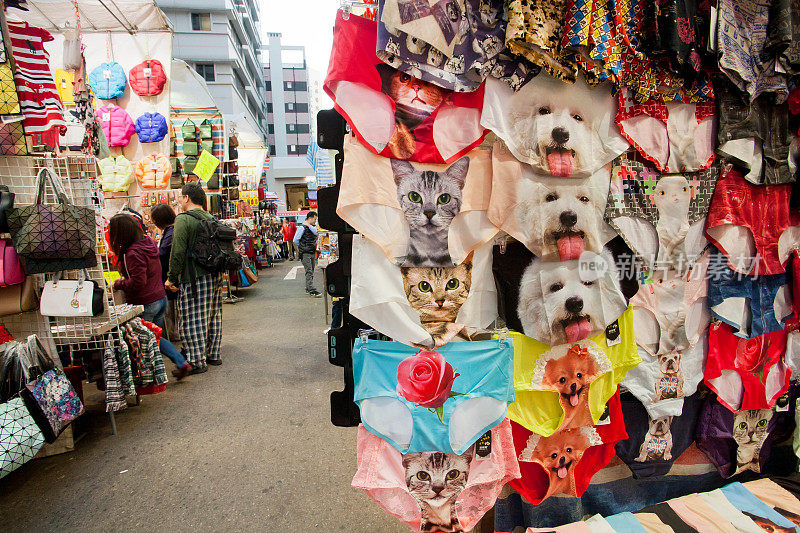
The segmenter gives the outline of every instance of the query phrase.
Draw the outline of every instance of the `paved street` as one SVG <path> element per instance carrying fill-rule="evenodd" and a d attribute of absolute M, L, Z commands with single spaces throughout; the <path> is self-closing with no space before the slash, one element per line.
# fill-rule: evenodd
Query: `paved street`
<path fill-rule="evenodd" d="M 117 416 L 118 434 L 112 437 L 102 398 L 94 384 L 84 384 L 91 427 L 73 452 L 33 461 L 0 481 L 0 528 L 4 531 L 150 531 L 389 532 L 409 531 L 402 523 L 384 513 L 361 491 L 349 486 L 355 470 L 355 428 L 335 428 L 329 421 L 329 393 L 342 387 L 342 370 L 327 363 L 323 299 L 311 299 L 304 294 L 302 268 L 294 281 L 283 278 L 298 261 L 262 271 L 258 284 L 242 291 L 246 301 L 224 307 L 223 365 L 178 383 L 171 382 L 166 392 L 143 400 Z M 322 289 L 318 272 L 317 287 Z"/>

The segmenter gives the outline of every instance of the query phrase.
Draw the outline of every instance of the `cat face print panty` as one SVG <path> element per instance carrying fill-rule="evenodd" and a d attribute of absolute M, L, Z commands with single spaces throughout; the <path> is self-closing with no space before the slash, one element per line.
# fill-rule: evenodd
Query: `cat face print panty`
<path fill-rule="evenodd" d="M 608 464 L 615 453 L 614 445 L 627 436 L 618 392 L 609 399 L 607 411 L 597 424 L 562 430 L 546 437 L 532 432 L 515 422 L 511 422 L 514 444 L 520 463 L 521 478 L 510 482 L 511 486 L 532 504 L 536 505 L 553 494 L 564 494 L 580 497 L 588 486 L 593 475 Z"/>
<path fill-rule="evenodd" d="M 537 256 L 546 261 L 564 261 L 578 258 L 583 251 L 600 252 L 605 244 L 615 236 L 603 221 L 603 216 L 609 183 L 609 167 L 602 167 L 587 178 L 558 178 L 538 173 L 531 166 L 519 162 L 503 143 L 498 142 L 493 146 L 492 161 L 493 173 L 491 198 L 489 204 L 488 215 L 493 224 L 502 229 L 527 247 Z"/>
<path fill-rule="evenodd" d="M 716 166 L 704 171 L 663 176 L 653 168 L 631 160 L 620 158 L 614 162 L 604 217 L 609 224 L 616 229 L 633 251 L 647 264 L 654 267 L 683 269 L 700 255 L 707 244 L 704 234 L 706 218 L 719 171 Z"/>
<path fill-rule="evenodd" d="M 760 472 L 770 454 L 771 445 L 790 436 L 794 428 L 794 413 L 797 388 L 793 387 L 771 408 L 738 411 L 734 413 L 715 399 L 712 395 L 707 398 L 702 408 L 696 434 L 697 447 L 705 453 L 718 470 L 722 476 L 726 478 L 747 470 Z"/>
<path fill-rule="evenodd" d="M 634 343 L 632 311 L 628 310 L 619 319 L 613 334 L 604 333 L 577 342 L 551 347 L 518 333 L 511 333 L 515 345 L 514 365 L 514 384 L 517 400 L 508 408 L 508 418 L 529 430 L 544 436 L 551 435 L 560 429 L 566 429 L 595 424 L 600 418 L 610 397 L 617 391 L 617 387 L 629 370 L 641 362 Z"/>
<path fill-rule="evenodd" d="M 396 342 L 357 339 L 353 349 L 353 372 L 355 384 L 355 402 L 360 406 L 361 420 L 366 428 L 391 444 L 402 453 L 433 451 L 461 454 L 471 446 L 480 436 L 503 420 L 508 404 L 514 400 L 513 377 L 513 340 L 498 340 L 451 343 L 435 351 L 420 351 Z"/>
<path fill-rule="evenodd" d="M 369 432 L 363 425 L 359 426 L 357 452 L 358 469 L 352 481 L 353 486 L 362 489 L 388 513 L 398 518 L 416 531 L 469 531 L 476 525 L 487 511 L 492 508 L 499 493 L 509 480 L 520 476 L 509 420 L 504 420 L 476 444 L 460 455 L 437 452 L 420 452 L 403 455 L 385 441 Z"/>
<path fill-rule="evenodd" d="M 491 79 L 487 80 L 481 124 L 490 129 L 505 142 L 511 152 L 518 160 L 532 166 L 535 173 L 555 177 L 589 177 L 627 149 L 629 144 L 619 133 L 615 124 L 616 104 L 609 84 L 590 90 L 583 77 L 579 75 L 575 83 L 567 83 L 553 78 L 545 73 L 541 73 L 515 93 L 504 83 Z"/>
<path fill-rule="evenodd" d="M 702 403 L 699 392 L 682 399 L 681 408 L 675 415 L 652 416 L 638 399 L 629 395 L 623 395 L 622 407 L 628 438 L 616 444 L 616 453 L 627 465 L 636 479 L 667 474 L 675 460 L 692 444 Z"/>
<path fill-rule="evenodd" d="M 334 31 L 334 42 L 326 79 L 323 88 L 333 101 L 336 109 L 343 115 L 362 144 L 373 153 L 398 159 L 432 163 L 450 163 L 460 158 L 481 142 L 486 132 L 479 122 L 483 99 L 483 88 L 471 93 L 455 93 L 397 70 L 383 63 L 376 55 L 376 22 L 352 14 L 345 21 L 340 11 L 337 15 Z"/>
<path fill-rule="evenodd" d="M 460 264 L 465 260 L 470 251 L 491 240 L 498 231 L 491 223 L 486 214 L 491 186 L 491 163 L 489 151 L 476 149 L 450 165 L 430 165 L 385 158 L 372 154 L 351 137 L 345 140 L 345 158 L 337 214 L 360 232 L 379 244 L 389 258 L 400 266 L 449 267 Z"/>
<path fill-rule="evenodd" d="M 785 273 L 771 275 L 749 276 L 735 272 L 727 266 L 727 258 L 715 248 L 711 248 L 708 289 L 708 302 L 712 316 L 734 327 L 736 336 L 749 338 L 784 329 L 786 320 L 793 314 L 791 290 Z"/>
<path fill-rule="evenodd" d="M 707 220 L 706 237 L 727 256 L 730 268 L 743 274 L 768 275 L 783 273 L 791 252 L 800 240 L 800 213 L 790 208 L 791 185 L 756 186 L 744 180 L 741 173 L 731 167 L 726 167 L 721 173 L 715 189 Z"/>
<path fill-rule="evenodd" d="M 782 330 L 747 339 L 737 337 L 729 325 L 722 323 L 715 323 L 709 327 L 709 349 L 704 378 L 706 385 L 717 393 L 719 401 L 733 411 L 769 408 L 788 388 L 792 372 L 785 363 L 785 356 L 787 341 L 787 332 Z"/>
<path fill-rule="evenodd" d="M 399 342 L 428 348 L 439 347 L 453 340 L 464 340 L 468 335 L 491 325 L 497 316 L 497 295 L 491 269 L 491 243 L 484 245 L 468 255 L 460 265 L 451 267 L 399 267 L 391 263 L 379 246 L 362 235 L 353 236 L 349 313 L 384 334 Z"/>

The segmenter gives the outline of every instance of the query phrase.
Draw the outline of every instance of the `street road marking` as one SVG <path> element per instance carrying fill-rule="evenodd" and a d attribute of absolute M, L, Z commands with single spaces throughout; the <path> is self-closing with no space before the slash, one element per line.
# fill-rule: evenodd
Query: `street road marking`
<path fill-rule="evenodd" d="M 297 271 L 303 266 L 295 266 L 288 272 L 284 278 L 284 280 L 295 280 L 297 277 Z"/>

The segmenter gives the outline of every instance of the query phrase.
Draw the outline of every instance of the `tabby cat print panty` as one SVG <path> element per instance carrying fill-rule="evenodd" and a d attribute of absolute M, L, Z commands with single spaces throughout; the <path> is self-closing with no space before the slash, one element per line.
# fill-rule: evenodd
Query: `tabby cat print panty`
<path fill-rule="evenodd" d="M 470 252 L 492 239 L 498 231 L 486 215 L 491 187 L 491 159 L 489 151 L 476 149 L 449 165 L 438 165 L 414 163 L 374 155 L 350 136 L 345 142 L 345 158 L 337 214 L 357 230 L 381 246 L 389 258 L 401 266 L 447 267 L 461 264 Z"/>

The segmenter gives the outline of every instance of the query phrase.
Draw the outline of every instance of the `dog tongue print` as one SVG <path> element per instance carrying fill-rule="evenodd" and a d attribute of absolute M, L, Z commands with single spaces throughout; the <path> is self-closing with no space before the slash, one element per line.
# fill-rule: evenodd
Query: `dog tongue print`
<path fill-rule="evenodd" d="M 510 150 L 519 161 L 531 165 L 535 172 L 556 177 L 587 177 L 628 149 L 628 143 L 620 134 L 615 124 L 616 102 L 608 83 L 591 90 L 581 75 L 574 84 L 557 80 L 545 73 L 541 73 L 515 93 L 503 83 L 491 79 L 487 80 L 481 124 L 490 129 L 507 144 Z"/>
<path fill-rule="evenodd" d="M 456 513 L 456 501 L 467 484 L 472 456 L 471 450 L 461 455 L 447 454 L 440 452 L 424 452 L 410 453 L 403 456 L 402 462 L 405 472 L 405 479 L 409 491 L 419 505 L 421 513 L 420 532 L 458 532 L 463 531 Z"/>
<path fill-rule="evenodd" d="M 398 200 L 409 226 L 410 234 L 408 249 L 403 266 L 452 266 L 453 262 L 449 252 L 448 235 L 452 220 L 460 212 L 462 201 L 462 191 L 466 178 L 470 160 L 466 155 L 441 172 L 418 170 L 408 162 L 392 159 L 391 164 L 397 189 Z"/>
<path fill-rule="evenodd" d="M 737 446 L 737 467 L 734 475 L 750 469 L 755 472 L 760 472 L 759 458 L 762 446 L 768 435 L 769 423 L 773 415 L 773 409 L 756 409 L 758 410 L 741 411 L 734 414 L 734 422 L 732 434 Z"/>

